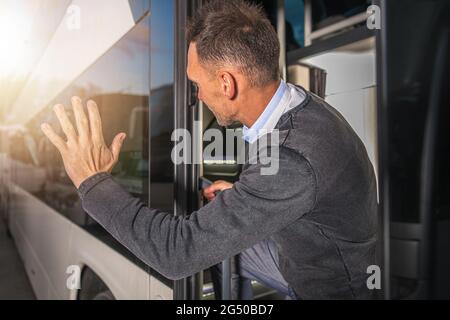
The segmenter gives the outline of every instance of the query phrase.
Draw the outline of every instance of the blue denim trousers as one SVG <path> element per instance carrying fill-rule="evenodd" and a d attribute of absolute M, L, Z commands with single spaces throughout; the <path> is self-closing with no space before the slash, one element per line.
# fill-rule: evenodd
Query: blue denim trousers
<path fill-rule="evenodd" d="M 298 298 L 296 294 L 283 277 L 280 271 L 279 264 L 278 251 L 274 242 L 269 238 L 238 254 L 234 259 L 234 266 L 232 274 L 232 281 L 231 285 L 232 291 L 232 299 L 241 300 L 253 300 L 253 291 L 251 281 L 255 280 L 264 285 L 277 291 L 288 299 L 297 300 Z M 210 268 L 216 299 L 221 299 L 222 293 L 222 265 L 218 264 Z"/>

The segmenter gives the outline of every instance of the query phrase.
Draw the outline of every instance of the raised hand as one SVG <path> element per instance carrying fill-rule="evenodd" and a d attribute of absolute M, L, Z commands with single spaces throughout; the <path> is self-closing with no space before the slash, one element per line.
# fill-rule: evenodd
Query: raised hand
<path fill-rule="evenodd" d="M 100 172 L 110 172 L 118 160 L 121 148 L 126 135 L 125 133 L 120 133 L 116 135 L 110 147 L 106 146 L 103 135 L 101 119 L 97 105 L 94 101 L 90 100 L 87 102 L 88 118 L 83 109 L 82 100 L 78 97 L 73 97 L 72 102 L 76 123 L 77 132 L 68 117 L 63 105 L 55 105 L 54 111 L 66 136 L 66 141 L 57 134 L 49 124 L 45 123 L 40 126 L 44 133 L 59 151 L 62 157 L 67 174 L 77 188 L 88 178 Z"/>

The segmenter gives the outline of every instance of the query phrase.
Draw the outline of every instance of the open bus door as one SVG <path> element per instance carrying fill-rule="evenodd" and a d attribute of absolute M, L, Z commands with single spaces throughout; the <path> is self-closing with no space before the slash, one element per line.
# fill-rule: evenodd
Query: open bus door
<path fill-rule="evenodd" d="M 238 153 L 236 148 L 228 154 L 224 153 L 213 159 L 203 159 L 203 150 L 210 143 L 204 143 L 203 135 L 206 130 L 213 129 L 219 130 L 223 133 L 223 137 L 228 137 L 225 133 L 226 129 L 219 126 L 213 115 L 203 103 L 197 100 L 195 87 L 187 78 L 185 71 L 187 67 L 187 56 L 188 46 L 185 35 L 185 30 L 189 19 L 202 4 L 203 0 L 177 0 L 175 6 L 175 53 L 175 98 L 175 129 L 185 129 L 191 134 L 193 145 L 192 156 L 201 159 L 200 163 L 184 164 L 175 165 L 175 203 L 174 207 L 175 215 L 184 216 L 200 208 L 205 203 L 200 192 L 207 184 L 219 179 L 231 182 L 238 180 L 241 168 L 236 158 Z M 192 300 L 203 299 L 210 299 L 214 297 L 212 283 L 209 270 L 205 270 L 199 273 L 184 279 L 174 282 L 174 299 Z M 286 73 L 285 23 L 277 23 L 277 21 L 285 21 L 284 12 L 284 1 L 279 0 L 275 1 L 259 1 L 267 12 L 279 36 L 281 46 L 280 63 L 280 69 L 284 78 Z M 231 284 L 233 257 L 222 262 L 222 286 L 221 299 L 226 300 L 231 299 Z M 276 292 L 254 283 L 255 298 L 262 296 L 266 297 Z M 227 129 L 238 129 L 243 126 L 237 123 Z M 235 146 L 239 143 L 235 141 Z"/>
<path fill-rule="evenodd" d="M 192 84 L 188 81 L 187 76 L 185 71 L 187 67 L 187 54 L 188 46 L 186 42 L 185 30 L 190 17 L 200 5 L 200 1 L 196 0 L 187 1 L 181 0 L 176 0 L 175 5 L 175 68 L 174 101 L 175 99 L 174 125 L 176 129 L 185 129 L 192 133 L 193 127 L 193 120 L 197 117 L 198 109 L 198 105 L 194 100 L 191 91 Z M 183 162 L 174 166 L 174 214 L 177 216 L 186 216 L 198 208 L 197 173 L 198 168 L 194 165 Z M 201 298 L 198 285 L 201 275 L 197 274 L 174 282 L 173 297 L 176 300 L 192 300 Z"/>

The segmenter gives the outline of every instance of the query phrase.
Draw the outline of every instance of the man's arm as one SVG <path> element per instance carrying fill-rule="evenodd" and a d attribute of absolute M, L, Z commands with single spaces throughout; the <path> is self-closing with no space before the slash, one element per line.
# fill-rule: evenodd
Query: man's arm
<path fill-rule="evenodd" d="M 61 153 L 67 173 L 79 191 L 84 209 L 120 242 L 141 259 L 160 273 L 171 279 L 179 279 L 204 269 L 244 250 L 286 227 L 312 209 L 315 203 L 316 187 L 315 175 L 308 161 L 292 150 L 282 147 L 279 151 L 278 172 L 271 175 L 261 175 L 262 170 L 265 166 L 258 162 L 246 168 L 232 188 L 221 192 L 214 200 L 199 210 L 183 218 L 146 207 L 140 200 L 133 197 L 117 184 L 108 173 L 117 161 L 125 134 L 118 134 L 110 147 L 105 144 L 97 105 L 93 101 L 89 101 L 87 106 L 89 118 L 84 113 L 81 100 L 75 96 L 72 100 L 76 121 L 76 132 L 62 105 L 56 105 L 55 110 L 68 141 L 58 136 L 49 125 L 43 124 L 42 128 L 44 132 Z"/>
<path fill-rule="evenodd" d="M 213 201 L 187 217 L 176 217 L 171 214 L 146 207 L 140 200 L 133 197 L 114 181 L 109 174 L 99 174 L 82 183 L 79 190 L 84 209 L 123 245 L 158 272 L 171 279 L 179 279 L 196 273 L 246 249 L 286 227 L 312 209 L 315 201 L 315 179 L 307 161 L 292 151 L 283 148 L 280 152 L 280 171 L 274 176 L 261 176 L 259 164 L 253 165 L 243 172 L 239 180 L 232 188 L 219 193 Z"/>

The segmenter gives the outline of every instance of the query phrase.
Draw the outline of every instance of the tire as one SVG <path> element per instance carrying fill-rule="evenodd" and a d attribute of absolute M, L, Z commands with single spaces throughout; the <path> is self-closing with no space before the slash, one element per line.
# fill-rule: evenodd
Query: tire
<path fill-rule="evenodd" d="M 114 296 L 110 290 L 106 290 L 106 291 L 101 292 L 97 294 L 94 296 L 93 300 L 116 300 Z"/>

